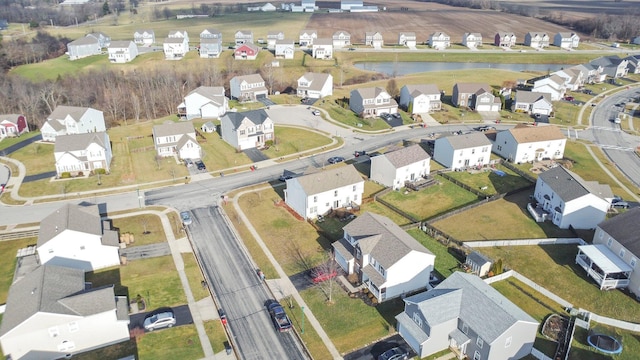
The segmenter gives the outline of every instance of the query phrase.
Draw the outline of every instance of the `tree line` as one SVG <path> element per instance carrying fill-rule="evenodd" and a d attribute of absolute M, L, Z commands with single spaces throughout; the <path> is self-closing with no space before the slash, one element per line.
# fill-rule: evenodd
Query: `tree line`
<path fill-rule="evenodd" d="M 5 41 L 0 44 L 0 69 L 6 71 L 13 67 L 21 65 L 41 62 L 45 60 L 55 58 L 64 55 L 67 50 L 67 45 L 71 40 L 65 37 L 55 37 L 43 31 L 38 31 L 35 36 L 28 41 L 19 38 Z"/>

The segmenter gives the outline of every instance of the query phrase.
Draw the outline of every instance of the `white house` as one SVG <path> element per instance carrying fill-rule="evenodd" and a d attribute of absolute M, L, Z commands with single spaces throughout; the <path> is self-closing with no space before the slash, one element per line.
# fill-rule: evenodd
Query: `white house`
<path fill-rule="evenodd" d="M 565 49 L 573 49 L 579 46 L 580 37 L 576 33 L 570 32 L 559 32 L 555 34 L 553 44 L 558 47 Z"/>
<path fill-rule="evenodd" d="M 201 86 L 192 91 L 184 97 L 184 101 L 178 106 L 178 115 L 189 120 L 196 118 L 209 119 L 217 119 L 224 115 L 229 109 L 228 99 L 225 95 L 225 91 L 224 87 L 213 87 Z"/>
<path fill-rule="evenodd" d="M 189 49 L 189 38 L 187 32 L 182 30 L 175 30 L 169 32 L 168 37 L 164 39 L 163 46 L 163 50 L 165 55 L 165 59 L 170 60 L 180 60 L 188 53 Z"/>
<path fill-rule="evenodd" d="M 198 50 L 201 58 L 218 58 L 223 51 L 222 40 L 222 34 L 219 30 L 213 29 L 204 29 L 200 34 L 200 45 Z"/>
<path fill-rule="evenodd" d="M 16 137 L 21 135 L 21 134 L 29 132 L 29 127 L 25 116 L 20 114 L 2 114 L 0 117 L 0 140 L 1 140 L 7 137 Z"/>
<path fill-rule="evenodd" d="M 627 64 L 628 73 L 631 74 L 639 74 L 640 72 L 640 55 L 630 55 L 624 58 L 628 63 Z"/>
<path fill-rule="evenodd" d="M 293 59 L 295 55 L 295 49 L 294 40 L 284 39 L 282 40 L 276 40 L 275 43 L 274 54 L 276 58 L 289 59 Z"/>
<path fill-rule="evenodd" d="M 380 155 L 371 157 L 371 162 L 370 179 L 387 187 L 391 187 L 395 190 L 404 187 L 406 182 L 414 182 L 422 179 L 428 176 L 430 171 L 430 156 L 420 145 L 416 144 Z"/>
<path fill-rule="evenodd" d="M 316 59 L 329 60 L 333 59 L 333 43 L 332 39 L 326 38 L 318 38 L 320 39 L 315 39 L 312 45 L 312 57 Z"/>
<path fill-rule="evenodd" d="M 84 270 L 48 265 L 43 265 L 12 284 L 8 293 L 6 307 L 0 327 L 0 344 L 7 359 L 50 359 L 71 358 L 73 355 L 130 340 L 129 326 L 128 303 L 125 296 L 116 296 L 113 285 L 91 289 L 90 284 L 85 282 Z"/>
<path fill-rule="evenodd" d="M 177 156 L 181 159 L 200 159 L 202 154 L 201 148 L 197 141 L 193 122 L 189 121 L 187 122 L 170 122 L 163 124 L 154 126 L 152 130 L 155 148 L 158 156 L 162 157 Z"/>
<path fill-rule="evenodd" d="M 470 49 L 474 49 L 482 46 L 482 35 L 479 33 L 464 33 L 462 39 L 462 44 Z"/>
<path fill-rule="evenodd" d="M 235 41 L 235 45 L 238 46 L 247 43 L 253 43 L 254 41 L 253 36 L 253 32 L 249 30 L 237 30 L 234 36 Z"/>
<path fill-rule="evenodd" d="M 364 118 L 377 116 L 383 113 L 392 114 L 397 113 L 398 107 L 397 103 L 387 92 L 384 88 L 378 87 L 370 87 L 368 88 L 361 88 L 353 90 L 350 93 L 349 105 L 351 110 L 360 116 Z"/>
<path fill-rule="evenodd" d="M 483 133 L 478 132 L 469 134 L 445 136 L 438 138 L 435 142 L 433 159 L 444 166 L 453 170 L 464 169 L 469 167 L 482 166 L 489 164 L 492 145 L 489 139 Z"/>
<path fill-rule="evenodd" d="M 267 36 L 267 48 L 270 50 L 275 50 L 276 41 L 279 40 L 284 40 L 285 36 L 284 32 L 280 31 L 268 31 Z"/>
<path fill-rule="evenodd" d="M 381 48 L 384 44 L 383 37 L 381 33 L 379 32 L 366 32 L 365 35 L 365 44 L 366 46 L 370 46 L 377 49 Z"/>
<path fill-rule="evenodd" d="M 67 52 L 69 56 L 69 60 L 75 60 L 94 55 L 98 55 L 101 54 L 102 48 L 98 40 L 93 37 L 86 36 L 79 39 L 73 41 L 67 44 Z"/>
<path fill-rule="evenodd" d="M 400 91 L 400 106 L 404 108 L 409 113 L 413 114 L 428 113 L 441 110 L 442 103 L 441 100 L 441 92 L 435 84 L 419 84 L 417 85 L 404 85 Z"/>
<path fill-rule="evenodd" d="M 537 208 L 529 203 L 528 210 L 538 222 L 549 219 L 560 228 L 566 229 L 571 226 L 576 229 L 591 229 L 604 220 L 610 207 L 613 196 L 610 186 L 593 181 L 586 181 L 576 174 L 561 166 L 557 166 L 540 174 L 536 183 L 534 197 L 537 202 Z"/>
<path fill-rule="evenodd" d="M 110 166 L 112 158 L 112 151 L 110 143 L 110 139 L 106 131 L 102 132 L 62 135 L 56 137 L 54 148 L 54 153 L 56 172 L 59 178 L 63 173 L 68 172 L 73 176 L 79 175 L 81 172 L 85 175 L 98 169 L 104 169 L 105 173 L 110 173 Z"/>
<path fill-rule="evenodd" d="M 427 287 L 434 265 L 435 255 L 419 243 L 415 239 L 387 217 L 366 212 L 343 227 L 343 238 L 333 243 L 334 252 L 336 261 L 347 274 L 356 274 L 374 296 L 378 302 L 383 302 Z"/>
<path fill-rule="evenodd" d="M 589 71 L 581 65 L 577 65 L 579 66 L 575 66 L 554 72 L 553 75 L 557 75 L 561 77 L 565 80 L 564 86 L 566 90 L 573 91 L 577 91 L 583 87 L 585 83 L 585 75 L 587 75 Z"/>
<path fill-rule="evenodd" d="M 62 266 L 89 271 L 120 265 L 119 245 L 119 235 L 117 231 L 112 229 L 108 221 L 103 222 L 97 205 L 84 206 L 67 203 L 40 221 L 40 228 L 36 248 L 40 264 Z"/>
<path fill-rule="evenodd" d="M 286 180 L 286 188 L 284 191 L 286 204 L 304 219 L 315 219 L 319 215 L 323 215 L 333 209 L 344 208 L 350 207 L 354 205 L 361 205 L 364 191 L 364 180 L 352 164 L 347 166 L 341 166 Z"/>
<path fill-rule="evenodd" d="M 415 48 L 417 43 L 417 38 L 415 32 L 400 32 L 399 35 L 398 44 L 404 46 L 406 46 L 410 48 Z"/>
<path fill-rule="evenodd" d="M 524 45 L 537 49 L 542 49 L 549 46 L 549 42 L 550 40 L 548 34 L 544 32 L 528 32 L 525 36 Z"/>
<path fill-rule="evenodd" d="M 553 105 L 551 101 L 551 97 L 549 93 L 542 93 L 530 91 L 517 91 L 512 106 L 512 112 L 521 112 L 529 114 L 551 115 L 553 112 Z"/>
<path fill-rule="evenodd" d="M 438 50 L 443 50 L 441 49 L 449 48 L 451 45 L 450 40 L 450 36 L 447 34 L 443 32 L 435 32 L 430 35 L 429 40 L 429 46 Z"/>
<path fill-rule="evenodd" d="M 468 108 L 475 111 L 490 112 L 497 112 L 501 110 L 502 104 L 500 98 L 492 94 L 491 87 L 485 83 L 456 83 L 453 88 L 452 95 L 452 102 L 455 106 Z"/>
<path fill-rule="evenodd" d="M 498 32 L 494 37 L 494 45 L 497 46 L 504 48 L 510 48 L 516 45 L 516 35 L 512 32 Z"/>
<path fill-rule="evenodd" d="M 358 8 L 363 7 L 363 0 L 341 0 L 341 5 L 340 9 L 343 11 L 349 11 L 353 9 L 351 8 Z"/>
<path fill-rule="evenodd" d="M 112 41 L 108 48 L 108 58 L 110 62 L 115 63 L 123 63 L 130 62 L 138 56 L 138 48 L 136 44 L 132 41 Z"/>
<path fill-rule="evenodd" d="M 599 81 L 604 81 L 607 76 L 610 78 L 619 78 L 627 75 L 628 71 L 628 60 L 623 59 L 614 54 L 609 56 L 603 56 L 590 61 L 590 65 L 601 67 L 601 71 Z"/>
<path fill-rule="evenodd" d="M 535 81 L 532 90 L 533 92 L 544 93 L 548 93 L 550 96 L 552 101 L 556 101 L 560 100 L 565 97 L 566 90 L 565 83 L 565 79 L 557 75 L 554 74 Z"/>
<path fill-rule="evenodd" d="M 220 121 L 221 138 L 238 150 L 242 150 L 254 148 L 263 148 L 269 141 L 275 141 L 274 124 L 264 109 L 243 112 L 229 112 L 222 117 Z"/>
<path fill-rule="evenodd" d="M 310 47 L 318 37 L 317 31 L 315 30 L 307 30 L 309 29 L 300 31 L 299 36 L 299 46 L 302 47 Z"/>
<path fill-rule="evenodd" d="M 249 74 L 251 75 L 235 76 L 230 81 L 230 91 L 231 99 L 235 99 L 242 102 L 247 101 L 256 101 L 263 98 L 268 98 L 268 90 L 265 85 L 265 81 L 260 74 Z"/>
<path fill-rule="evenodd" d="M 332 95 L 333 89 L 333 78 L 331 74 L 327 73 L 314 73 L 308 72 L 297 79 L 297 96 L 304 98 L 312 98 L 317 99 Z"/>
<path fill-rule="evenodd" d="M 290 8 L 293 13 L 294 12 L 314 12 L 317 8 L 315 1 L 316 0 L 301 0 L 301 4 L 299 5 L 291 3 Z"/>
<path fill-rule="evenodd" d="M 495 153 L 508 160 L 515 163 L 520 163 L 538 161 L 545 159 L 562 159 L 564 154 L 566 139 L 561 130 L 556 125 L 550 125 L 530 126 L 525 124 L 521 124 L 508 130 L 501 131 L 497 133 L 493 147 Z"/>
<path fill-rule="evenodd" d="M 155 34 L 154 30 L 146 29 L 142 29 L 144 30 L 138 30 L 134 32 L 134 43 L 138 45 L 146 46 L 150 46 L 155 43 Z"/>
<path fill-rule="evenodd" d="M 499 360 L 524 358 L 531 353 L 539 323 L 525 312 L 476 275 L 455 272 L 431 290 L 404 299 L 405 305 L 404 311 L 396 316 L 398 332 L 420 358 L 451 348 L 457 359 Z"/>
<path fill-rule="evenodd" d="M 340 48 L 347 47 L 351 46 L 351 36 L 349 32 L 343 31 L 336 31 L 332 36 L 333 44 L 334 48 Z"/>
<path fill-rule="evenodd" d="M 48 117 L 41 129 L 42 137 L 43 141 L 47 141 L 54 142 L 58 135 L 76 134 L 92 132 L 101 132 L 106 130 L 103 112 L 95 109 L 86 107 L 64 106 L 57 106 L 54 110 Z"/>

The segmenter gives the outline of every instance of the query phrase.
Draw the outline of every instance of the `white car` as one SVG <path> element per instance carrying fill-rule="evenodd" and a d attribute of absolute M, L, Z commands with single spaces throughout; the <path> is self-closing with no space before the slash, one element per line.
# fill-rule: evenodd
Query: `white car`
<path fill-rule="evenodd" d="M 150 331 L 162 328 L 168 328 L 173 327 L 176 323 L 175 315 L 172 310 L 168 309 L 160 309 L 151 313 L 145 317 L 143 324 L 145 330 Z"/>

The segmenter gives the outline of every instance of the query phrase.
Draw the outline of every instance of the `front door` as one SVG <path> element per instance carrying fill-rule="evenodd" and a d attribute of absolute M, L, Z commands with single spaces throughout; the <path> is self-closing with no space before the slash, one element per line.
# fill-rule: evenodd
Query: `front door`
<path fill-rule="evenodd" d="M 339 200 L 335 200 L 333 206 L 333 208 L 339 208 Z"/>

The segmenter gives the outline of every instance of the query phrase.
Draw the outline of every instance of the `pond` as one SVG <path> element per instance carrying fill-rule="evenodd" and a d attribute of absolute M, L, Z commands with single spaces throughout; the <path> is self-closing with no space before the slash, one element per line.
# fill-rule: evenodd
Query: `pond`
<path fill-rule="evenodd" d="M 525 71 L 546 72 L 553 72 L 573 65 L 561 64 L 524 64 L 502 63 L 489 63 L 435 62 L 358 62 L 353 65 L 359 69 L 383 73 L 390 76 L 399 75 L 405 75 L 424 72 L 461 70 L 472 69 L 497 69 L 514 71 L 519 72 Z"/>

